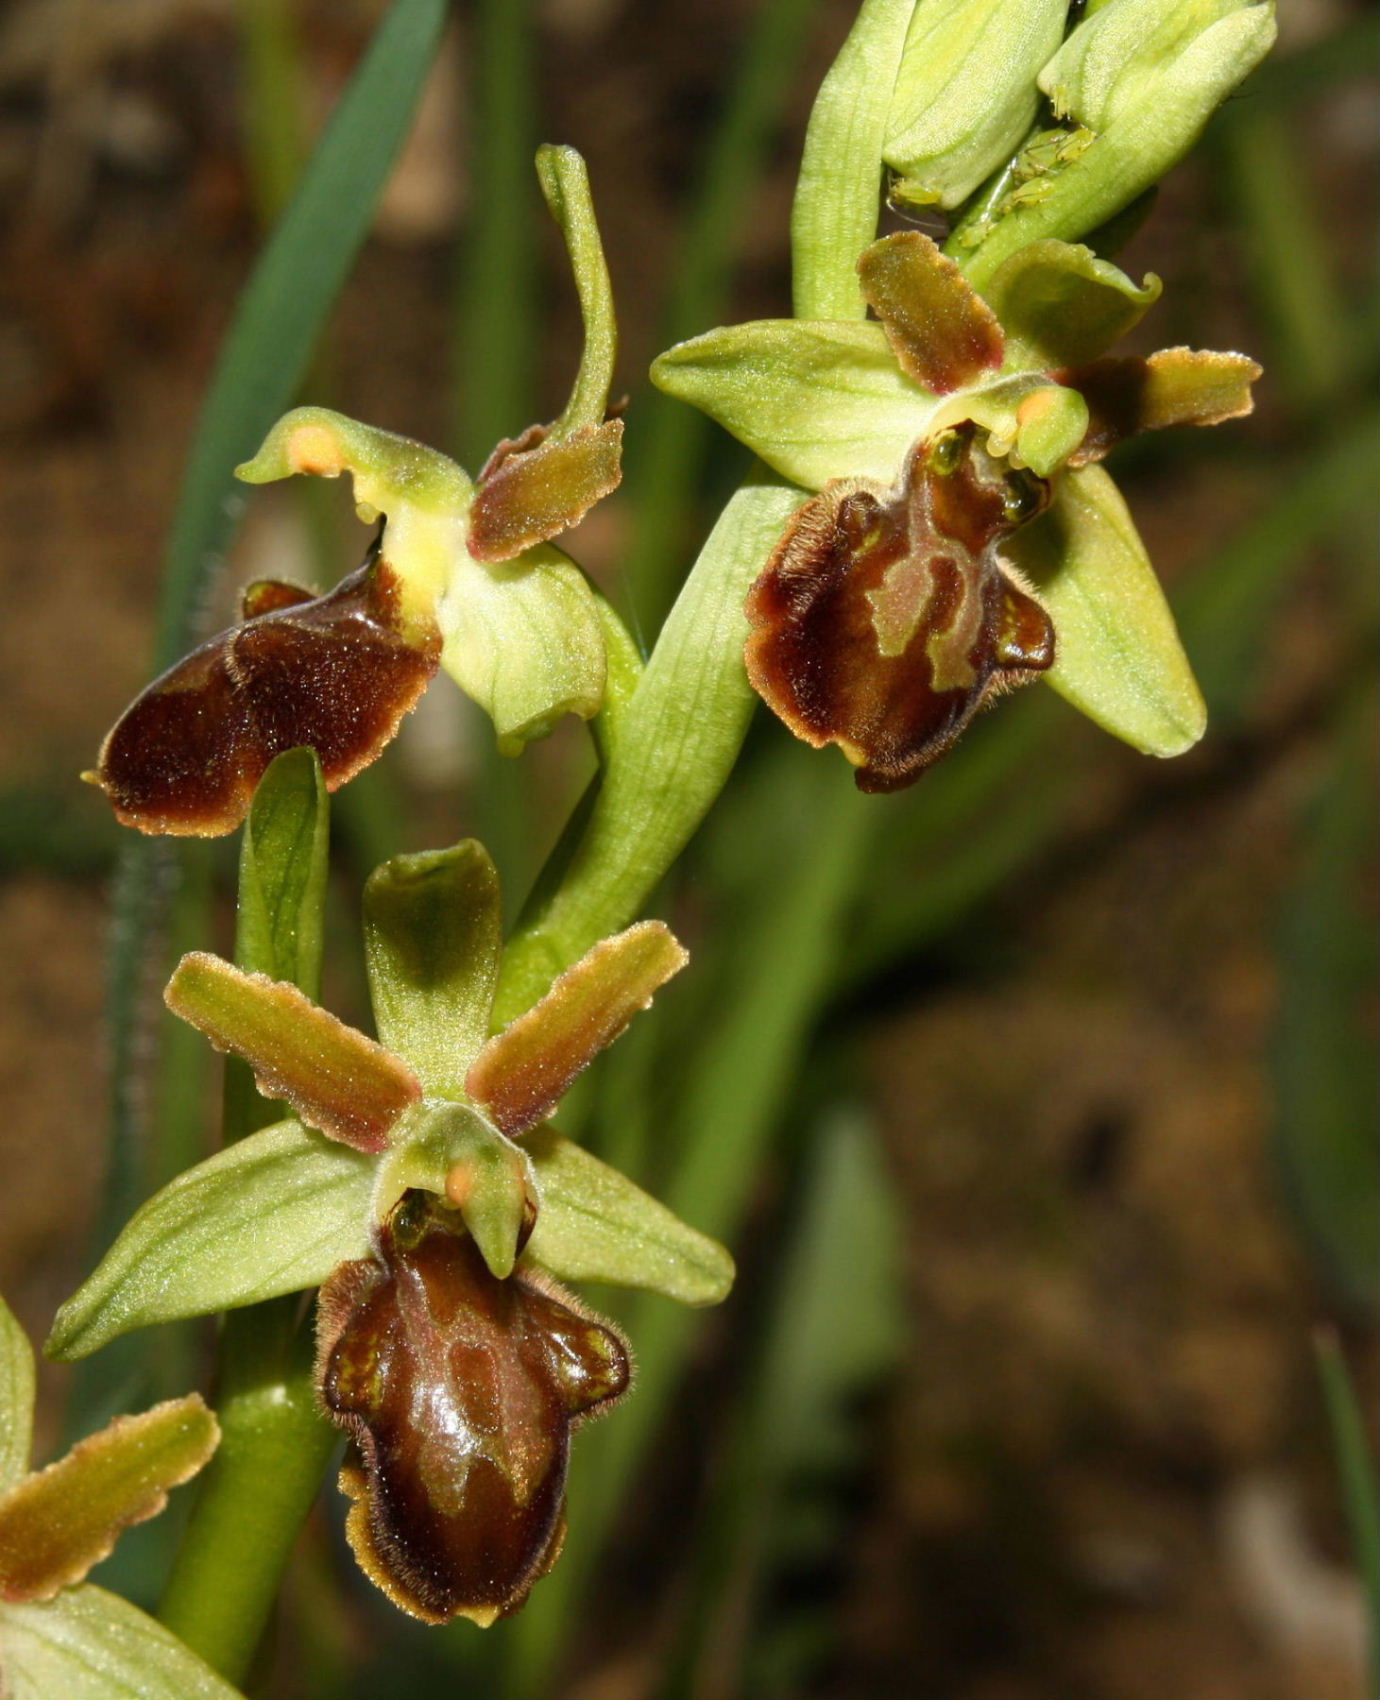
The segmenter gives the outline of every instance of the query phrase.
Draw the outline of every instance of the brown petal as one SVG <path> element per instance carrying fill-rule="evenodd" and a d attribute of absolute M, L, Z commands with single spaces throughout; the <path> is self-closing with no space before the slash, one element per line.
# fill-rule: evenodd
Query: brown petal
<path fill-rule="evenodd" d="M 1046 612 L 998 558 L 998 543 L 1045 505 L 1047 488 L 1029 473 L 1013 474 L 986 453 L 970 426 L 913 450 L 901 481 L 892 492 L 863 480 L 836 481 L 798 512 L 748 597 L 747 668 L 752 684 L 795 734 L 816 747 L 836 742 L 858 769 L 857 783 L 863 791 L 891 791 L 909 784 L 946 751 L 983 704 L 1001 690 L 1026 681 L 1053 664 L 1054 633 Z"/>
<path fill-rule="evenodd" d="M 562 438 L 546 438 L 544 427 L 533 427 L 516 441 L 501 443 L 482 472 L 469 517 L 468 547 L 475 559 L 492 564 L 505 561 L 577 524 L 595 503 L 616 489 L 621 479 L 621 449 L 623 429 L 622 419 L 609 419 L 597 426 L 588 426 Z"/>
<path fill-rule="evenodd" d="M 376 758 L 420 695 L 437 666 L 441 639 L 435 630 L 405 630 L 398 606 L 397 580 L 386 562 L 372 557 L 326 597 L 288 602 L 292 587 L 269 584 L 249 587 L 251 605 L 272 607 L 209 641 L 153 682 L 126 711 L 104 742 L 95 779 L 106 791 L 121 822 L 148 833 L 213 836 L 229 832 L 243 820 L 261 775 L 277 754 L 307 744 L 317 749 L 328 786 L 333 791 Z"/>
<path fill-rule="evenodd" d="M 579 1418 L 608 1407 L 630 1384 L 630 1357 L 621 1337 L 556 1290 L 545 1291 L 524 1275 L 500 1281 L 489 1273 L 471 1238 L 455 1231 L 458 1219 L 417 1193 L 409 1194 L 381 1232 L 378 1259 L 344 1264 L 321 1290 L 317 1381 L 327 1412 L 355 1443 L 340 1484 L 354 1500 L 346 1530 L 364 1571 L 401 1609 L 435 1624 L 462 1614 L 483 1625 L 518 1608 L 559 1552 L 569 1436 Z"/>
<path fill-rule="evenodd" d="M 866 248 L 857 264 L 863 294 L 881 322 L 903 372 L 915 382 L 940 395 L 977 382 L 985 372 L 998 370 L 1004 355 L 1004 335 L 994 313 L 977 294 L 959 268 L 929 238 L 913 230 L 888 236 Z"/>
<path fill-rule="evenodd" d="M 164 1403 L 136 1416 L 119 1417 L 43 1471 L 27 1476 L 0 1499 L 0 1598 L 11 1601 L 45 1600 L 82 1578 L 111 1551 L 122 1530 L 156 1515 L 166 1505 L 167 1491 L 194 1476 L 216 1449 L 220 1428 L 198 1394 Z"/>
<path fill-rule="evenodd" d="M 1177 348 L 1161 351 L 1147 358 L 1106 358 L 1056 373 L 1057 381 L 1082 392 L 1090 408 L 1089 432 L 1067 464 L 1077 467 L 1101 460 L 1120 441 L 1139 432 L 1184 424 L 1209 425 L 1249 414 L 1254 406 L 1250 388 L 1263 370 L 1253 359 L 1239 354 Z"/>
<path fill-rule="evenodd" d="M 184 956 L 166 988 L 165 1001 L 173 1012 L 205 1034 L 217 1049 L 234 1053 L 249 1063 L 264 1097 L 287 1102 L 302 1121 L 331 1138 L 366 1153 L 377 1154 L 388 1148 L 390 1133 L 400 1114 L 423 1096 L 419 1081 L 400 1059 L 311 1001 L 294 985 L 245 972 L 213 955 L 197 952 Z"/>
<path fill-rule="evenodd" d="M 555 981 L 542 1000 L 485 1045 L 468 1072 L 465 1091 L 485 1108 L 499 1129 L 510 1138 L 518 1138 L 549 1115 L 579 1073 L 624 1031 L 634 1014 L 650 1005 L 653 993 L 684 966 L 689 957 L 663 923 L 647 920 L 597 945 Z"/>

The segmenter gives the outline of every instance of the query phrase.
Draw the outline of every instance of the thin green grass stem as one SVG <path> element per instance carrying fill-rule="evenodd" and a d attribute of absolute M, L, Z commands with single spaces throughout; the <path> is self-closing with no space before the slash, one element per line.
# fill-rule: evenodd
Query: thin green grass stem
<path fill-rule="evenodd" d="M 1320 1327 L 1314 1337 L 1318 1366 L 1331 1429 L 1345 1508 L 1350 1524 L 1355 1559 L 1362 1578 L 1367 1606 L 1370 1670 L 1369 1692 L 1380 1692 L 1380 1514 L 1377 1510 L 1377 1478 L 1371 1450 L 1373 1442 L 1341 1347 L 1334 1330 Z"/>

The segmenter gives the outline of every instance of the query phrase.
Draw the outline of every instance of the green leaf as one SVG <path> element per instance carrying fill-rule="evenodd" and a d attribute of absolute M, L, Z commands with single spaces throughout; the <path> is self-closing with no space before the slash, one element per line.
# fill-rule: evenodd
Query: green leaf
<path fill-rule="evenodd" d="M 165 990 L 165 1002 L 173 1012 L 205 1034 L 216 1048 L 246 1059 L 265 1098 L 285 1100 L 303 1121 L 335 1140 L 373 1154 L 386 1149 L 392 1127 L 403 1111 L 422 1097 L 420 1081 L 400 1059 L 304 996 L 295 986 L 257 974 L 251 976 L 209 953 L 193 952 L 183 957 Z"/>
<path fill-rule="evenodd" d="M 71 1589 L 49 1603 L 0 1605 L 0 1643 L 7 1700 L 241 1700 L 240 1694 L 166 1629 L 120 1597 L 90 1584 Z"/>
<path fill-rule="evenodd" d="M 0 1297 L 0 1492 L 10 1487 L 28 1472 L 32 1443 L 32 1427 L 35 1386 L 33 1352 L 26 1335 L 6 1303 Z"/>
<path fill-rule="evenodd" d="M 445 0 L 396 0 L 333 114 L 303 174 L 298 192 L 257 264 L 225 339 L 189 458 L 171 538 L 158 645 L 160 663 L 168 665 L 184 650 L 202 589 L 234 524 L 231 469 L 251 453 L 276 416 L 288 406 L 309 362 L 318 337 L 373 220 L 374 209 L 408 129 L 447 16 Z"/>
<path fill-rule="evenodd" d="M 246 1138 L 180 1175 L 137 1212 L 90 1278 L 58 1312 L 45 1352 L 56 1359 L 82 1358 L 123 1333 L 160 1322 L 213 1313 L 319 1285 L 340 1262 L 368 1256 L 374 1162 L 289 1120 Z"/>
<path fill-rule="evenodd" d="M 363 900 L 365 943 L 372 1001 L 380 1040 L 391 1051 L 407 1059 L 429 1095 L 462 1098 L 466 1073 L 487 1039 L 502 946 L 502 912 L 498 873 L 488 852 L 478 840 L 467 839 L 448 849 L 395 857 L 375 870 L 366 883 Z"/>
<path fill-rule="evenodd" d="M 1009 557 L 1034 582 L 1056 626 L 1055 665 L 1044 677 L 1060 695 L 1108 731 L 1145 753 L 1169 758 L 1196 744 L 1205 729 L 1206 711 L 1160 585 L 1125 504 L 1111 478 L 1097 466 L 1065 473 L 1049 511 L 1007 541 Z"/>
<path fill-rule="evenodd" d="M 880 325 L 871 323 L 777 321 L 760 321 L 717 330 L 669 349 L 652 364 L 651 378 L 660 389 L 701 409 L 742 441 L 779 473 L 806 488 L 819 489 L 832 478 L 858 475 L 894 483 L 908 447 L 925 432 L 937 400 L 903 376 Z"/>
<path fill-rule="evenodd" d="M 1140 289 L 1112 263 L 1099 258 L 1087 247 L 1049 240 L 1031 243 L 1000 266 L 983 292 L 1006 332 L 1008 368 L 1045 370 L 1080 364 L 1101 356 L 1137 324 L 1162 293 L 1161 279 L 1148 273 Z"/>
<path fill-rule="evenodd" d="M 319 994 L 328 863 L 329 801 L 317 756 L 313 749 L 301 748 L 285 752 L 272 762 L 258 785 L 244 829 L 240 859 L 235 961 L 241 969 L 295 984 L 310 998 Z"/>
<path fill-rule="evenodd" d="M 537 151 L 537 171 L 545 201 L 565 240 L 579 296 L 584 329 L 583 350 L 579 370 L 565 409 L 552 428 L 552 435 L 563 437 L 586 426 L 597 426 L 603 421 L 617 353 L 617 335 L 611 284 L 594 211 L 586 164 L 573 147 L 544 145 Z"/>
<path fill-rule="evenodd" d="M 119 1417 L 44 1470 L 30 1475 L 0 1498 L 0 1598 L 10 1601 L 46 1600 L 83 1579 L 110 1552 L 123 1529 L 153 1517 L 165 1507 L 168 1491 L 193 1477 L 213 1454 L 220 1437 L 219 1425 L 198 1394 L 166 1402 L 136 1416 Z"/>
<path fill-rule="evenodd" d="M 540 1194 L 540 1210 L 525 1255 L 563 1279 L 603 1281 L 650 1290 L 693 1306 L 714 1304 L 726 1297 L 734 1278 L 733 1260 L 723 1247 L 694 1229 L 615 1170 L 547 1125 L 524 1139 L 523 1148 L 532 1158 Z"/>

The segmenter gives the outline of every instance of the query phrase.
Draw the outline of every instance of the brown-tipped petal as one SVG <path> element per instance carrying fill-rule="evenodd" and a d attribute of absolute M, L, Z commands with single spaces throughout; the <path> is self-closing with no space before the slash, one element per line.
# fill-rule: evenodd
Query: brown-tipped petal
<path fill-rule="evenodd" d="M 343 1265 L 321 1291 L 317 1384 L 327 1413 L 355 1442 L 340 1485 L 355 1500 L 346 1529 L 364 1571 L 400 1608 L 433 1624 L 464 1615 L 483 1625 L 518 1608 L 559 1551 L 570 1432 L 579 1418 L 605 1408 L 627 1388 L 631 1373 L 628 1349 L 616 1331 L 587 1314 L 567 1295 L 546 1291 L 525 1275 L 500 1281 L 490 1274 L 473 1242 L 440 1207 L 410 1193 L 380 1233 L 378 1258 Z"/>
<path fill-rule="evenodd" d="M 241 592 L 240 609 L 242 621 L 257 618 L 315 600 L 317 593 L 286 581 L 262 579 L 250 582 Z"/>
<path fill-rule="evenodd" d="M 249 1062 L 263 1096 L 288 1103 L 302 1121 L 329 1137 L 368 1154 L 387 1150 L 390 1131 L 403 1111 L 422 1097 L 419 1081 L 400 1059 L 314 1003 L 292 984 L 245 972 L 210 954 L 193 952 L 183 958 L 164 992 L 168 1008 L 206 1035 L 218 1050 L 232 1052 Z"/>
<path fill-rule="evenodd" d="M 476 559 L 490 564 L 506 561 L 576 525 L 594 504 L 617 488 L 621 478 L 622 419 L 609 419 L 597 426 L 587 426 L 564 438 L 540 440 L 535 447 L 525 447 L 533 432 L 495 451 L 478 486 L 469 517 L 468 548 Z"/>
<path fill-rule="evenodd" d="M 1001 540 L 1042 509 L 1048 492 L 1032 474 L 1010 474 L 978 444 L 971 426 L 929 445 L 917 445 L 894 491 L 858 479 L 835 482 L 798 512 L 748 597 L 747 671 L 756 690 L 796 735 L 817 747 L 836 742 L 857 769 L 856 782 L 863 791 L 891 791 L 909 784 L 948 749 L 985 701 L 1000 690 L 1026 681 L 1053 663 L 1054 633 L 1044 609 L 1005 572 L 997 551 Z"/>
<path fill-rule="evenodd" d="M 914 230 L 885 237 L 864 250 L 857 264 L 863 294 L 881 322 L 901 368 L 915 382 L 940 395 L 971 384 L 1000 367 L 1004 352 L 1004 336 L 995 314 L 977 294 L 959 269 L 929 238 Z"/>
<path fill-rule="evenodd" d="M 317 749 L 328 787 L 334 790 L 375 759 L 392 737 L 437 668 L 440 632 L 404 628 L 395 575 L 384 561 L 372 559 L 325 597 L 275 607 L 212 639 L 153 682 L 123 714 L 103 744 L 97 775 L 121 822 L 148 833 L 215 836 L 234 830 L 248 810 L 256 786 L 274 756 L 306 744 Z"/>
<path fill-rule="evenodd" d="M 1101 460 L 1118 442 L 1141 431 L 1160 429 L 1182 424 L 1211 425 L 1252 412 L 1251 387 L 1263 370 L 1254 360 L 1240 354 L 1172 348 L 1147 358 L 1106 358 L 1057 373 L 1058 381 L 1081 392 L 1090 406 L 1089 430 L 1068 464 L 1080 467 Z"/>
<path fill-rule="evenodd" d="M 648 920 L 600 943 L 560 976 L 537 1004 L 488 1042 L 468 1072 L 466 1089 L 507 1137 L 516 1138 L 547 1118 L 578 1074 L 620 1035 L 636 1013 L 650 1004 L 654 992 L 686 964 L 688 955 L 663 923 Z"/>
<path fill-rule="evenodd" d="M 28 1476 L 0 1499 L 0 1598 L 10 1601 L 48 1600 L 62 1588 L 79 1582 L 110 1552 L 122 1530 L 156 1515 L 165 1505 L 168 1491 L 189 1479 L 206 1463 L 220 1441 L 217 1422 L 198 1394 L 161 1404 L 139 1415 L 118 1418 L 43 1471 Z"/>

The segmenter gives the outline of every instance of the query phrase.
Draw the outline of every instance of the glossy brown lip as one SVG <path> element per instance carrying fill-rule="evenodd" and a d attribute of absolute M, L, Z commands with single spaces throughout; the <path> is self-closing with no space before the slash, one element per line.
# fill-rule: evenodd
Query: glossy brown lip
<path fill-rule="evenodd" d="M 343 1264 L 321 1290 L 317 1382 L 327 1413 L 355 1442 L 340 1483 L 354 1501 L 346 1530 L 364 1571 L 399 1607 L 431 1623 L 443 1623 L 463 1613 L 484 1624 L 516 1609 L 559 1554 L 570 1431 L 579 1419 L 609 1406 L 630 1384 L 627 1346 L 613 1329 L 582 1311 L 568 1295 L 543 1289 L 521 1274 L 501 1281 L 489 1273 L 476 1247 L 439 1206 L 414 1193 L 405 1198 L 380 1234 L 378 1258 Z"/>
<path fill-rule="evenodd" d="M 232 831 L 246 815 L 256 786 L 274 756 L 305 744 L 317 749 L 327 785 L 333 791 L 376 758 L 437 669 L 440 632 L 430 633 L 419 646 L 402 635 L 396 574 L 373 550 L 365 564 L 324 597 L 308 598 L 297 588 L 266 581 L 251 587 L 246 599 L 251 618 L 208 641 L 149 685 L 122 716 L 104 742 L 95 779 L 108 794 L 119 821 L 147 833 L 214 836 Z"/>
<path fill-rule="evenodd" d="M 894 491 L 863 479 L 835 481 L 799 511 L 749 595 L 746 664 L 753 686 L 796 735 L 817 747 L 836 742 L 856 767 L 858 788 L 879 793 L 905 787 L 948 750 L 985 701 L 1053 665 L 1054 632 L 1045 610 L 998 559 L 998 543 L 1043 507 L 1048 489 L 1025 474 L 1019 483 L 978 443 L 969 425 L 931 445 L 917 444 Z M 1028 497 L 1017 512 L 1016 493 Z"/>

